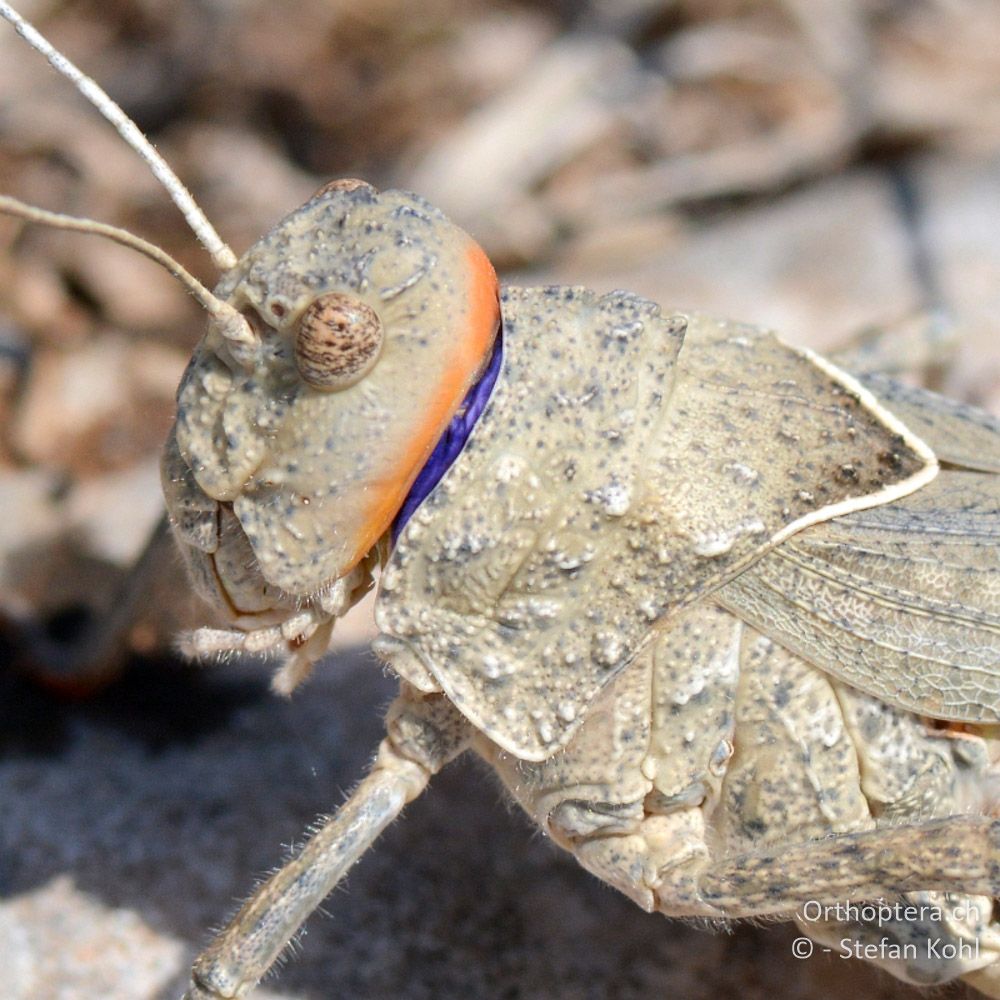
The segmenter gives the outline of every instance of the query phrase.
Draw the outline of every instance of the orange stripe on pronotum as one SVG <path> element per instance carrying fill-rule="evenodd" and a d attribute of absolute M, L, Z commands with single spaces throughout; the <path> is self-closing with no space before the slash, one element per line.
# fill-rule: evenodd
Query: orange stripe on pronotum
<path fill-rule="evenodd" d="M 465 257 L 468 268 L 466 295 L 467 309 L 457 322 L 451 355 L 442 366 L 437 386 L 426 393 L 423 419 L 402 443 L 391 475 L 372 485 L 373 498 L 349 568 L 353 567 L 367 554 L 391 523 L 419 472 L 463 398 L 487 363 L 500 318 L 497 277 L 492 264 L 479 245 L 471 241 Z"/>

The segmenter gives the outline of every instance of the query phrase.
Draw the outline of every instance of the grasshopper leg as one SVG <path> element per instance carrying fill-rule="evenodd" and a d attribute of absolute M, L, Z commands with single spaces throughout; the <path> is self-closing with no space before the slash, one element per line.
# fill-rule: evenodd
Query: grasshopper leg
<path fill-rule="evenodd" d="M 848 834 L 734 856 L 700 878 L 701 897 L 728 916 L 777 914 L 793 911 L 802 901 L 803 887 L 807 885 L 811 900 L 869 900 L 909 891 L 928 890 L 954 891 L 992 896 L 1000 895 L 1000 821 L 984 816 L 954 816 Z"/>
<path fill-rule="evenodd" d="M 162 571 L 163 562 L 173 557 L 173 543 L 165 515 L 150 535 L 143 550 L 120 585 L 110 611 L 105 615 L 93 618 L 81 634 L 70 643 L 60 643 L 48 636 L 35 624 L 27 622 L 22 625 L 22 638 L 24 645 L 23 664 L 25 671 L 51 688 L 75 695 L 86 695 L 115 679 L 127 654 L 129 630 L 149 599 L 154 582 Z"/>
<path fill-rule="evenodd" d="M 967 895 L 959 893 L 917 892 L 882 901 L 871 907 L 805 906 L 796 919 L 798 927 L 830 951 L 865 956 L 893 973 L 896 977 L 920 986 L 940 985 L 962 975 L 971 983 L 981 978 L 980 990 L 990 996 L 1000 996 L 1000 924 L 994 916 L 994 901 L 988 897 Z"/>
<path fill-rule="evenodd" d="M 464 749 L 468 728 L 455 709 L 437 695 L 423 698 L 405 690 L 389 710 L 387 737 L 382 741 L 373 767 L 335 816 L 323 820 L 297 856 L 263 882 L 222 932 L 196 960 L 184 1000 L 228 1000 L 246 995 L 269 969 L 303 923 L 393 819 L 425 788 L 432 774 Z"/>
<path fill-rule="evenodd" d="M 773 854 L 757 852 L 710 859 L 697 809 L 665 815 L 646 815 L 640 822 L 579 837 L 567 843 L 585 867 L 632 897 L 647 910 L 659 910 L 669 915 L 727 919 L 796 913 L 800 928 L 828 949 L 867 958 L 904 980 L 924 986 L 939 985 L 961 976 L 988 996 L 1000 998 L 1000 922 L 993 897 L 1000 891 L 1000 822 L 983 817 L 957 817 L 841 835 L 782 848 Z M 873 900 L 882 904 L 881 915 L 866 922 L 848 909 Z M 595 802 L 591 807 L 594 819 L 607 819 L 607 809 Z M 556 825 L 552 834 L 566 842 L 568 832 Z M 588 811 L 577 805 L 574 814 L 578 819 Z M 848 918 L 835 919 L 842 907 Z M 930 885 L 939 891 L 919 891 Z"/>
<path fill-rule="evenodd" d="M 836 364 L 857 375 L 876 373 L 894 375 L 910 372 L 922 375 L 924 384 L 938 382 L 957 353 L 960 337 L 958 329 L 942 309 L 929 309 L 910 314 L 888 325 L 859 331 L 840 349 L 829 356 Z"/>
<path fill-rule="evenodd" d="M 842 835 L 782 848 L 773 854 L 763 852 L 732 856 L 719 871 L 706 870 L 697 881 L 700 895 L 728 917 L 799 911 L 798 926 L 821 943 L 883 966 L 899 978 L 924 986 L 942 984 L 960 976 L 989 996 L 1000 998 L 1000 924 L 995 899 L 1000 893 L 1000 821 L 984 816 L 956 816 Z M 886 915 L 866 921 L 853 916 L 846 920 L 811 920 L 802 895 L 809 894 L 809 905 L 889 901 Z"/>

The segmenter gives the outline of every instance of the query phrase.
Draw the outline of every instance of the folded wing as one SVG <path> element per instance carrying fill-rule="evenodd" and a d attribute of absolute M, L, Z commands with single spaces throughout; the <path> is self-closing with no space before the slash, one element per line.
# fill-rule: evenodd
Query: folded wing
<path fill-rule="evenodd" d="M 946 466 L 930 485 L 888 505 L 850 514 L 810 528 L 787 540 L 718 592 L 720 602 L 778 642 L 851 685 L 905 709 L 939 718 L 974 723 L 1000 722 L 1000 476 L 947 465 L 971 465 L 978 469 L 1000 467 L 1000 434 L 989 416 L 942 401 L 946 405 L 927 411 L 915 429 L 937 449 Z M 969 423 L 970 437 L 962 438 L 962 422 Z"/>

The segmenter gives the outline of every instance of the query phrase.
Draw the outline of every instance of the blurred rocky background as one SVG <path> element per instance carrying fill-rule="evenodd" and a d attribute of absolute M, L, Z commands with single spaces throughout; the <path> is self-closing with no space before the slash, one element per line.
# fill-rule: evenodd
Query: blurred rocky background
<path fill-rule="evenodd" d="M 161 149 L 237 253 L 330 177 L 353 176 L 422 192 L 476 236 L 509 281 L 633 288 L 674 308 L 696 308 L 776 327 L 787 339 L 828 350 L 874 327 L 929 331 L 949 349 L 935 360 L 934 382 L 952 395 L 1000 409 L 1000 4 L 995 0 L 600 0 L 486 3 L 481 0 L 198 0 L 23 1 L 19 8 L 116 98 Z M 195 306 L 164 272 L 117 245 L 0 220 L 0 995 L 16 1000 L 170 998 L 196 948 L 316 812 L 336 806 L 373 749 L 392 686 L 362 647 L 371 630 L 364 613 L 342 624 L 337 654 L 290 704 L 270 697 L 262 664 L 189 667 L 169 656 L 169 635 L 199 620 L 173 558 L 163 553 L 131 630 L 124 669 L 87 698 L 45 661 L 121 601 L 126 571 L 161 512 L 155 455 L 170 422 L 175 385 L 203 323 Z M 260 996 L 410 998 L 895 997 L 920 995 L 866 968 L 827 956 L 795 962 L 788 927 L 742 927 L 727 937 L 646 916 L 575 867 L 502 806 L 499 790 L 468 762 L 443 773 L 311 924 L 303 954 Z M 48 208 L 123 225 L 157 242 L 209 284 L 212 266 L 161 189 L 105 122 L 4 25 L 0 30 L 0 190 Z"/>

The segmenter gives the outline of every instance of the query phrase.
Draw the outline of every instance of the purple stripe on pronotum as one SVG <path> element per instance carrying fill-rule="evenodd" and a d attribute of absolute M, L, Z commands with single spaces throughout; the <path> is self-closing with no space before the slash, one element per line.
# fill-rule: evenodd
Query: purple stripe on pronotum
<path fill-rule="evenodd" d="M 501 326 L 494 343 L 489 363 L 480 377 L 469 390 L 460 407 L 414 482 L 392 526 L 392 539 L 394 543 L 414 512 L 427 497 L 446 473 L 462 450 L 488 403 L 502 366 L 503 352 L 503 332 Z"/>

